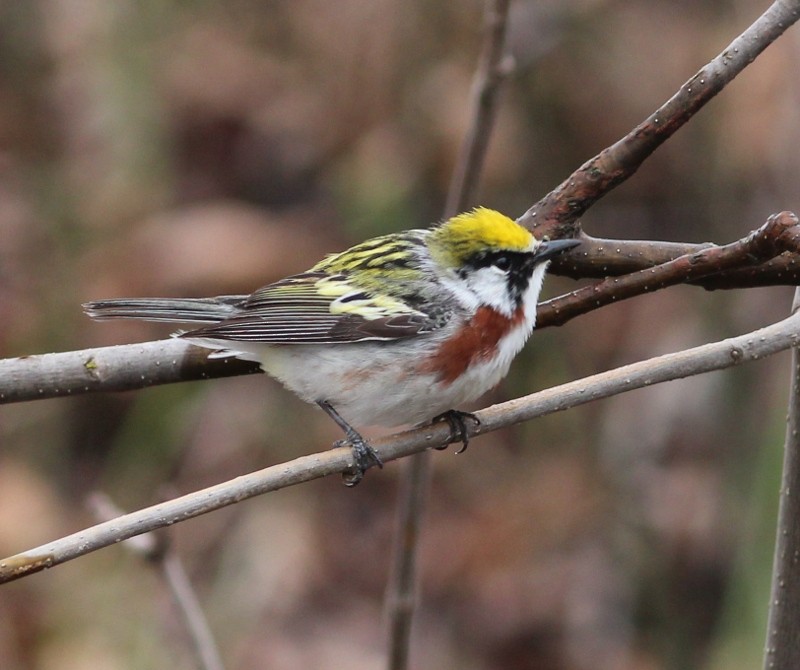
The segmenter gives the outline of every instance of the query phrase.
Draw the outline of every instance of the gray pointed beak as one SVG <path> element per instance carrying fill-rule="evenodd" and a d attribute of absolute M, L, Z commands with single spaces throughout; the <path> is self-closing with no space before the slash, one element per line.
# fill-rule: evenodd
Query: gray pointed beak
<path fill-rule="evenodd" d="M 580 245 L 580 241 L 573 239 L 557 239 L 555 240 L 545 240 L 540 243 L 534 254 L 534 261 L 538 263 L 549 259 L 556 255 Z"/>

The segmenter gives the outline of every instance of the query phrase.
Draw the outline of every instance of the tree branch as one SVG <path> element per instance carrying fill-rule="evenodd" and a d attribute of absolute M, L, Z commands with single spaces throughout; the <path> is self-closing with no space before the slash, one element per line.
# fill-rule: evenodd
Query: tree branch
<path fill-rule="evenodd" d="M 698 244 L 647 240 L 627 240 L 596 238 L 579 231 L 578 236 L 582 243 L 580 249 L 573 253 L 563 254 L 553 258 L 548 273 L 578 279 L 614 277 L 652 268 L 683 255 L 695 254 L 716 245 L 709 243 Z M 784 255 L 753 265 L 721 271 L 708 276 L 689 279 L 685 282 L 709 290 L 754 288 L 758 287 L 794 285 L 800 284 L 800 264 L 795 256 Z"/>
<path fill-rule="evenodd" d="M 784 253 L 791 254 L 793 263 L 800 250 L 800 226 L 797 216 L 790 212 L 782 212 L 771 216 L 761 227 L 744 238 L 724 246 L 707 246 L 696 252 L 684 255 L 655 267 L 619 277 L 609 278 L 542 303 L 537 310 L 537 328 L 560 325 L 579 315 L 611 303 L 731 269 L 755 265 Z"/>
<path fill-rule="evenodd" d="M 409 460 L 403 477 L 397 505 L 397 529 L 394 535 L 394 549 L 391 578 L 387 586 L 386 598 L 389 638 L 387 666 L 390 670 L 404 670 L 409 665 L 411 627 L 416 604 L 416 560 L 418 555 L 423 512 L 425 508 L 431 477 L 431 453 L 427 450 L 415 454 Z"/>
<path fill-rule="evenodd" d="M 590 206 L 632 175 L 653 152 L 687 122 L 761 53 L 800 18 L 800 0 L 777 0 L 746 30 L 715 58 L 693 76 L 665 103 L 624 137 L 585 163 L 556 188 L 535 204 L 518 219 L 519 223 L 532 229 L 538 237 L 560 238 L 577 236 L 578 230 L 577 220 Z"/>
<path fill-rule="evenodd" d="M 792 372 L 782 475 L 775 550 L 774 555 L 764 666 L 765 670 L 796 670 L 800 665 L 800 638 L 797 627 L 800 616 L 800 576 L 797 569 L 800 552 L 800 494 L 800 392 L 800 353 L 796 347 L 792 354 Z M 800 312 L 800 288 L 795 293 L 792 309 L 793 314 Z"/>
<path fill-rule="evenodd" d="M 232 358 L 208 359 L 210 350 L 190 345 L 178 338 L 130 345 L 121 345 L 68 352 L 26 356 L 0 360 L 0 404 L 74 395 L 99 391 L 121 391 L 139 389 L 162 384 L 256 373 L 261 371 L 257 364 Z"/>
<path fill-rule="evenodd" d="M 477 413 L 480 426 L 467 425 L 470 437 L 628 391 L 761 359 L 800 344 L 800 311 L 777 323 L 750 333 L 621 367 L 491 407 Z M 7 558 L 0 560 L 0 583 L 8 582 L 65 562 L 137 535 L 171 525 L 262 494 L 353 468 L 351 449 L 342 447 L 302 457 L 277 465 L 129 514 Z M 438 423 L 373 441 L 373 445 L 385 463 L 448 442 L 452 438 L 449 426 Z"/>

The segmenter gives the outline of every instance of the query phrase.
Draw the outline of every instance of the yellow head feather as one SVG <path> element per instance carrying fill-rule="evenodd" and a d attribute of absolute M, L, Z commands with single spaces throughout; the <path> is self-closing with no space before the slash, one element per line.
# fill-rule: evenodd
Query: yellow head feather
<path fill-rule="evenodd" d="M 487 250 L 530 251 L 535 243 L 535 238 L 529 231 L 501 213 L 490 209 L 481 207 L 455 216 L 432 230 L 429 239 L 429 246 L 432 255 L 438 263 L 451 267 L 458 267 L 468 258 L 478 252 Z"/>

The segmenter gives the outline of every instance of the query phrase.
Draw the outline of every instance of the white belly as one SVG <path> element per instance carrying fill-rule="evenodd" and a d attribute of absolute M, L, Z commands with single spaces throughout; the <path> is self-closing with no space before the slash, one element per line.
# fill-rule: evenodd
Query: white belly
<path fill-rule="evenodd" d="M 470 366 L 463 375 L 451 383 L 441 382 L 434 374 L 418 372 L 419 363 L 437 346 L 435 342 L 413 339 L 392 343 L 367 342 L 332 345 L 265 345 L 190 339 L 197 345 L 218 349 L 235 345 L 237 357 L 259 362 L 264 370 L 307 402 L 328 401 L 349 422 L 357 426 L 376 425 L 388 427 L 425 422 L 446 411 L 475 400 L 497 384 L 506 374 L 513 358 L 525 342 L 531 329 L 525 324 L 503 341 L 497 355 Z"/>

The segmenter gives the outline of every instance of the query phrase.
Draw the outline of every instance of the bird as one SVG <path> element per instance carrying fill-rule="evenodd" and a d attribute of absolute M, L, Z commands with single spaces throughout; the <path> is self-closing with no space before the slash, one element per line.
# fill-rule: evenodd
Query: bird
<path fill-rule="evenodd" d="M 447 420 L 451 427 L 452 437 L 467 444 L 465 418 L 478 418 L 455 408 L 476 400 L 500 382 L 534 330 L 538 300 L 549 259 L 580 244 L 576 239 L 537 239 L 532 232 L 498 211 L 480 206 L 430 226 L 391 233 L 368 239 L 346 250 L 326 256 L 308 270 L 268 284 L 249 295 L 225 295 L 209 298 L 122 298 L 93 301 L 82 305 L 86 314 L 95 319 L 125 318 L 186 323 L 192 327 L 172 335 L 211 350 L 214 357 L 234 357 L 259 363 L 263 370 L 305 401 L 317 405 L 340 426 L 352 451 L 354 465 L 344 473 L 346 485 L 356 485 L 371 466 L 383 466 L 382 459 L 353 425 L 397 426 Z"/>

